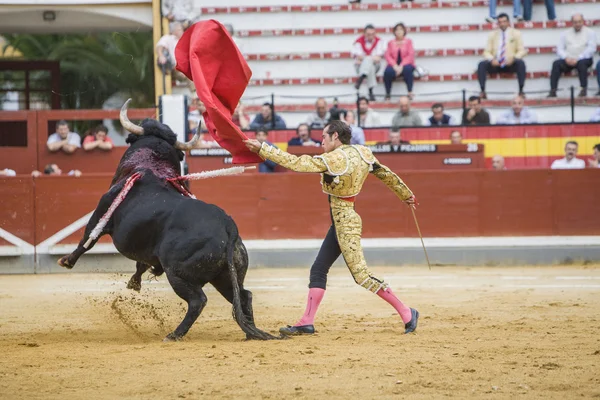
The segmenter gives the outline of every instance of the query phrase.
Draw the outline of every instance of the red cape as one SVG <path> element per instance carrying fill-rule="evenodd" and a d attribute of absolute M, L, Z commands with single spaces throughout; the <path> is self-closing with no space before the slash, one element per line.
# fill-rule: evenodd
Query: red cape
<path fill-rule="evenodd" d="M 214 20 L 205 20 L 192 25 L 184 34 L 178 42 L 175 52 L 177 63 L 176 68 L 192 80 L 196 88 L 198 97 L 204 104 L 207 110 L 203 115 L 207 127 L 211 135 L 221 147 L 229 151 L 233 157 L 233 164 L 258 163 L 263 161 L 258 155 L 249 151 L 242 141 L 248 139 L 232 121 L 232 115 L 239 101 L 247 86 L 252 74 L 248 65 L 227 31 L 222 24 Z"/>

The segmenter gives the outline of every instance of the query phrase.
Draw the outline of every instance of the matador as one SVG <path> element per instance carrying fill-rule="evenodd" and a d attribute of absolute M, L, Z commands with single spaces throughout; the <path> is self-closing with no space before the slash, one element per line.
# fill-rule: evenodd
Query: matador
<path fill-rule="evenodd" d="M 325 292 L 329 269 L 341 253 L 349 270 L 357 284 L 379 296 L 395 308 L 405 325 L 405 333 L 416 331 L 419 314 L 417 310 L 402 303 L 383 280 L 373 275 L 367 266 L 361 244 L 362 220 L 354 208 L 354 202 L 370 172 L 390 188 L 397 196 L 411 207 L 415 207 L 415 197 L 405 183 L 393 172 L 376 159 L 368 147 L 357 145 L 350 145 L 351 133 L 350 127 L 342 121 L 331 121 L 323 130 L 322 138 L 323 154 L 315 156 L 303 155 L 298 157 L 267 144 L 252 140 L 245 140 L 246 146 L 266 160 L 270 160 L 292 171 L 311 173 L 321 173 L 322 191 L 329 196 L 330 212 L 332 223 L 310 271 L 309 290 L 305 313 L 295 325 L 280 328 L 280 333 L 287 335 L 314 334 L 314 321 L 317 311 Z"/>

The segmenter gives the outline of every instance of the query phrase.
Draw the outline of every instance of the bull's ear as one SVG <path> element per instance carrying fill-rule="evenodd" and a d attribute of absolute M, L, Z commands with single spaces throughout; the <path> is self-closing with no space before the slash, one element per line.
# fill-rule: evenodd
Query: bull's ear
<path fill-rule="evenodd" d="M 126 139 L 126 143 L 128 144 L 132 144 L 136 142 L 139 138 L 139 136 L 135 134 L 130 133 Z"/>

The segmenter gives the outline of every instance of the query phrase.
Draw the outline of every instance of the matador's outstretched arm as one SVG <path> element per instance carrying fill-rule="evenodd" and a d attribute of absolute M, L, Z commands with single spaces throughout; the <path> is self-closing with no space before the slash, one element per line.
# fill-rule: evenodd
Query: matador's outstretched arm
<path fill-rule="evenodd" d="M 325 172 L 328 170 L 325 162 L 322 157 L 315 157 L 308 155 L 296 156 L 269 145 L 267 143 L 263 143 L 258 154 L 264 159 L 270 160 L 287 169 L 297 172 L 311 172 L 316 173 Z"/>
<path fill-rule="evenodd" d="M 412 192 L 402 180 L 399 176 L 392 171 L 386 166 L 382 164 L 376 159 L 375 160 L 372 173 L 397 195 L 401 200 L 405 201 L 409 199 L 414 196 Z"/>

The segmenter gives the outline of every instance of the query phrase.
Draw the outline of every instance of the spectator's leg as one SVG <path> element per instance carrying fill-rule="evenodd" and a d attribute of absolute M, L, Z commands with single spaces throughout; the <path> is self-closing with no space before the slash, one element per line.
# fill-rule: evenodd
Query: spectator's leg
<path fill-rule="evenodd" d="M 485 92 L 485 88 L 487 76 L 488 71 L 491 66 L 490 62 L 486 60 L 484 60 L 479 63 L 478 68 L 478 78 L 481 90 L 481 92 Z"/>
<path fill-rule="evenodd" d="M 403 78 L 407 86 L 407 90 L 409 94 L 412 94 L 413 88 L 414 74 L 413 76 L 414 68 L 412 65 L 405 65 L 402 72 Z"/>
<path fill-rule="evenodd" d="M 552 67 L 550 81 L 551 87 L 551 91 L 549 97 L 556 97 L 556 93 L 558 85 L 558 83 L 561 73 L 565 71 L 565 67 L 567 66 L 565 61 L 561 59 L 554 61 Z"/>
<path fill-rule="evenodd" d="M 530 21 L 532 18 L 532 0 L 523 0 L 523 19 L 526 21 Z"/>
<path fill-rule="evenodd" d="M 385 70 L 384 73 L 383 79 L 386 93 L 386 99 L 390 97 L 391 95 L 391 90 L 394 79 L 395 81 L 396 75 L 395 71 L 392 66 L 388 65 Z"/>
<path fill-rule="evenodd" d="M 369 90 L 370 100 L 375 100 L 372 92 L 377 83 L 376 74 L 376 67 L 373 60 L 370 56 L 364 58 L 360 66 L 359 71 L 359 76 L 366 76 L 367 84 Z"/>
<path fill-rule="evenodd" d="M 593 63 L 593 59 L 582 59 L 576 64 L 576 68 L 578 72 L 579 80 L 581 89 L 578 95 L 579 97 L 583 97 L 587 96 L 588 75 L 588 71 L 589 67 L 591 67 Z"/>
<path fill-rule="evenodd" d="M 515 59 L 514 64 L 516 71 L 518 80 L 519 88 L 519 93 L 523 93 L 524 83 L 525 85 L 526 73 L 526 66 L 523 60 L 519 59 Z"/>
<path fill-rule="evenodd" d="M 497 0 L 490 0 L 489 3 L 489 19 L 485 19 L 489 22 L 493 22 L 497 17 L 496 13 L 497 5 Z"/>
<path fill-rule="evenodd" d="M 598 89 L 597 95 L 599 95 L 600 97 L 600 59 L 596 65 L 596 73 L 597 77 Z"/>
<path fill-rule="evenodd" d="M 545 0 L 545 5 L 547 10 L 547 14 L 548 20 L 552 21 L 556 19 L 556 14 L 555 9 L 554 0 Z M 532 1 L 530 0 L 524 0 L 527 1 Z"/>
<path fill-rule="evenodd" d="M 355 65 L 357 74 L 358 76 L 357 80 L 355 84 L 355 88 L 358 90 L 366 77 L 366 75 L 362 75 L 361 72 L 361 68 L 362 64 L 358 64 L 360 65 Z"/>
<path fill-rule="evenodd" d="M 522 19 L 521 8 L 521 0 L 513 0 L 513 14 L 516 20 L 517 19 Z"/>

